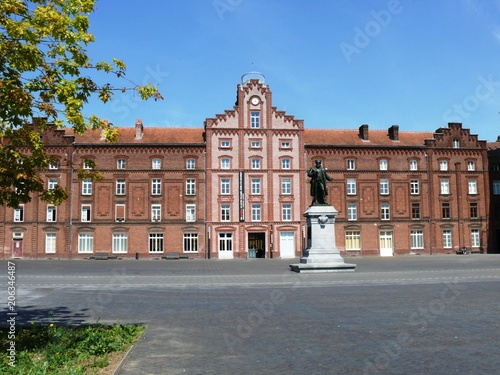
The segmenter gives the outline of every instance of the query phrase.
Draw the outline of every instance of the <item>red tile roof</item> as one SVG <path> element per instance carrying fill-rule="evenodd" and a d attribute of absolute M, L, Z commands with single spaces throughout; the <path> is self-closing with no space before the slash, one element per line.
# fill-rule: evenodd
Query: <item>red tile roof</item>
<path fill-rule="evenodd" d="M 390 139 L 387 130 L 369 130 L 369 140 L 365 141 L 360 138 L 358 129 L 306 129 L 304 134 L 305 146 L 311 146 L 315 145 L 322 146 L 331 145 L 354 146 L 395 146 L 399 147 L 404 146 L 424 146 L 425 139 L 432 139 L 435 132 L 417 132 L 399 131 L 399 141 L 394 141 Z"/>
<path fill-rule="evenodd" d="M 134 144 L 204 144 L 203 134 L 204 130 L 201 128 L 154 128 L 144 127 L 142 139 L 135 140 L 136 130 L 135 128 L 124 128 L 118 128 L 120 134 L 116 143 L 119 144 L 127 143 Z M 107 144 L 104 140 L 101 139 L 101 131 L 87 131 L 84 135 L 80 136 L 76 135 L 75 143 Z M 73 129 L 66 129 L 66 134 L 74 134 Z"/>

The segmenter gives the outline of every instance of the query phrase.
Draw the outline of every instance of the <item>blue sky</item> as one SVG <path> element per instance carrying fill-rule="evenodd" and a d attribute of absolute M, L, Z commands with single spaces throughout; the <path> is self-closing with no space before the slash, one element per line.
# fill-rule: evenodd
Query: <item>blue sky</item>
<path fill-rule="evenodd" d="M 273 105 L 305 121 L 305 128 L 352 129 L 366 123 L 373 129 L 385 129 L 394 124 L 407 131 L 433 131 L 449 122 L 461 122 L 482 140 L 495 141 L 500 131 L 500 0 L 182 0 L 114 1 L 98 0 L 96 10 L 91 16 L 91 31 L 97 39 L 88 49 L 94 61 L 108 61 L 115 57 L 126 61 L 128 78 L 138 83 L 147 81 L 157 84 L 165 100 L 160 102 L 141 102 L 131 94 L 117 94 L 113 102 L 103 105 L 91 101 L 86 110 L 121 126 L 133 126 L 137 118 L 141 118 L 146 127 L 203 127 L 204 120 L 233 107 L 236 96 L 236 87 L 245 72 L 262 71 L 273 93 Z"/>

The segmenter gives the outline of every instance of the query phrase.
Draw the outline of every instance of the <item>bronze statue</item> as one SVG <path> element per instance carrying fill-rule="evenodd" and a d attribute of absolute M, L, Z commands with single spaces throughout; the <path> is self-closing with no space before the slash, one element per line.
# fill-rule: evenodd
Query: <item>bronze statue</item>
<path fill-rule="evenodd" d="M 327 186 L 326 181 L 333 181 L 333 179 L 328 175 L 326 171 L 322 166 L 321 160 L 315 160 L 315 166 L 308 171 L 307 174 L 311 178 L 310 183 L 311 185 L 310 194 L 313 198 L 312 205 L 328 205 L 328 202 L 326 201 L 326 197 L 328 194 L 328 190 Z"/>

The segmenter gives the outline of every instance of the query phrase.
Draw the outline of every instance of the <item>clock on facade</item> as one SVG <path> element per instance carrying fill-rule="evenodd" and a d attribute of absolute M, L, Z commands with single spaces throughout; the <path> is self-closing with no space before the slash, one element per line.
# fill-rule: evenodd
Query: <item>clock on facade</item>
<path fill-rule="evenodd" d="M 251 99 L 251 103 L 254 105 L 258 105 L 260 101 L 258 97 L 254 97 Z"/>

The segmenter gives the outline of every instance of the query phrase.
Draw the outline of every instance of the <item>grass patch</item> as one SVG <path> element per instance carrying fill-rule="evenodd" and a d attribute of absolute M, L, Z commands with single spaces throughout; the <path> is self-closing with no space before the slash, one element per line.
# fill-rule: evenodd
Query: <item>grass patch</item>
<path fill-rule="evenodd" d="M 10 341 L 8 328 L 0 328 L 0 349 L 2 353 L 0 365 L 0 374 L 33 375 L 55 374 L 61 375 L 98 374 L 99 370 L 109 365 L 109 354 L 116 352 L 126 352 L 138 338 L 146 327 L 137 325 L 102 325 L 98 324 L 72 327 L 51 325 L 38 326 L 33 324 L 29 327 L 16 327 L 15 338 L 15 367 L 9 365 L 9 355 Z"/>

